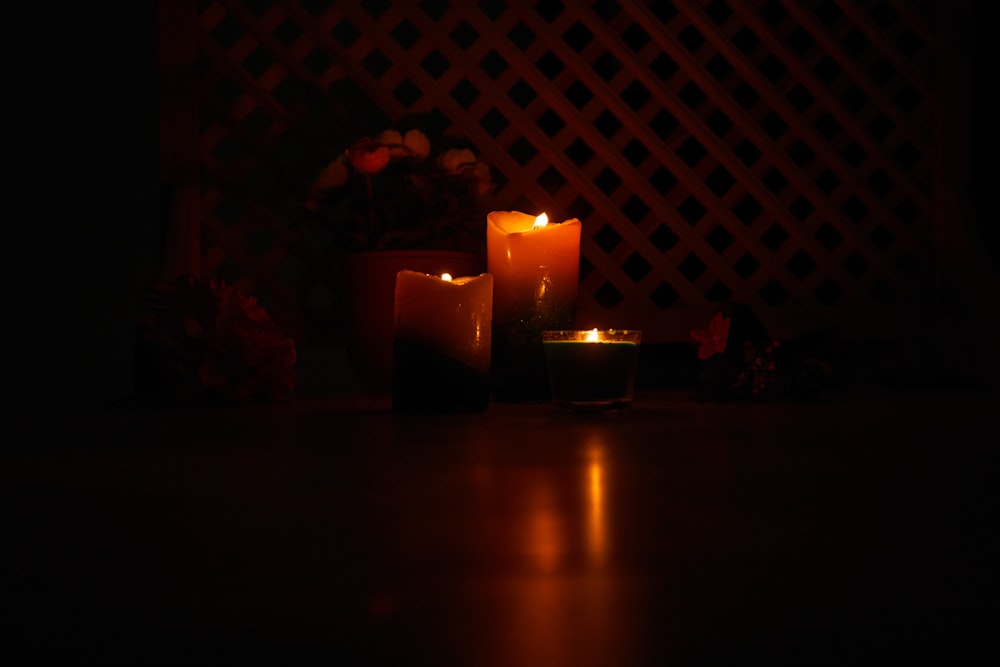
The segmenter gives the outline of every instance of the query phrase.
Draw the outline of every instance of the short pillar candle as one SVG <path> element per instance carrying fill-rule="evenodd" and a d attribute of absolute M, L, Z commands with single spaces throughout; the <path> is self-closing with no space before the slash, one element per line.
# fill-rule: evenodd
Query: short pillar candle
<path fill-rule="evenodd" d="M 492 331 L 493 276 L 489 274 L 453 278 L 447 274 L 439 276 L 406 270 L 397 273 L 395 290 L 392 407 L 395 413 L 447 413 L 484 411 L 488 406 L 490 395 L 489 381 Z"/>

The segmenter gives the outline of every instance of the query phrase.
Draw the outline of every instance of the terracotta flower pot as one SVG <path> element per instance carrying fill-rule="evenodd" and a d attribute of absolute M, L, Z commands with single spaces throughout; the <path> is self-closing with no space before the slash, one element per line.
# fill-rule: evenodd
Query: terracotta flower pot
<path fill-rule="evenodd" d="M 477 275 L 484 271 L 482 258 L 472 252 L 437 250 L 387 250 L 354 253 L 347 257 L 345 265 L 347 320 L 346 342 L 348 356 L 354 371 L 369 390 L 375 392 L 391 391 L 392 375 L 394 294 L 396 274 L 405 269 L 438 275 L 447 272 L 455 276 Z"/>

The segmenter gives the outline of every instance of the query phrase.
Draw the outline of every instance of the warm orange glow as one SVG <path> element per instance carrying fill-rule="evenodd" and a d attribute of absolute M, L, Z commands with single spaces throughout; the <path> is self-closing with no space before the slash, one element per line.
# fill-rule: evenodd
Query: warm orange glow
<path fill-rule="evenodd" d="M 588 449 L 589 463 L 587 469 L 586 493 L 588 512 L 586 529 L 588 552 L 593 564 L 600 564 L 604 559 L 606 552 L 606 527 L 605 470 L 603 450 L 600 444 L 592 444 Z"/>
<path fill-rule="evenodd" d="M 585 342 L 599 342 L 598 328 L 594 328 L 586 333 Z"/>
<path fill-rule="evenodd" d="M 549 480 L 542 474 L 531 476 L 524 494 L 525 513 L 523 526 L 525 530 L 523 544 L 535 571 L 539 573 L 550 574 L 558 571 L 566 549 L 563 518 Z"/>
<path fill-rule="evenodd" d="M 553 508 L 543 506 L 534 510 L 528 521 L 528 545 L 535 567 L 538 572 L 549 574 L 555 572 L 559 567 L 564 548 L 558 513 Z"/>
<path fill-rule="evenodd" d="M 600 434 L 592 434 L 582 444 L 583 459 L 578 472 L 580 485 L 576 499 L 561 498 L 556 493 L 558 486 L 549 486 L 541 473 L 526 480 L 521 501 L 525 503 L 524 527 L 527 531 L 527 548 L 535 568 L 534 576 L 512 576 L 505 579 L 492 633 L 499 639 L 491 664 L 512 665 L 568 665 L 591 664 L 628 665 L 641 663 L 643 643 L 636 640 L 637 618 L 631 586 L 623 589 L 619 579 L 607 569 L 610 515 L 608 503 L 613 481 L 613 464 L 607 441 Z M 585 568 L 563 567 L 565 558 L 577 556 L 577 537 L 586 541 L 579 544 L 586 562 Z M 571 517 L 582 520 L 583 525 L 575 530 L 564 522 Z"/>
<path fill-rule="evenodd" d="M 441 279 L 444 281 L 448 281 L 448 282 L 452 281 L 453 278 L 452 278 L 451 274 L 446 272 L 446 273 L 441 274 Z"/>
<path fill-rule="evenodd" d="M 532 226 L 532 230 L 533 229 L 544 227 L 548 224 L 548 219 L 547 214 L 544 212 L 537 216 Z"/>

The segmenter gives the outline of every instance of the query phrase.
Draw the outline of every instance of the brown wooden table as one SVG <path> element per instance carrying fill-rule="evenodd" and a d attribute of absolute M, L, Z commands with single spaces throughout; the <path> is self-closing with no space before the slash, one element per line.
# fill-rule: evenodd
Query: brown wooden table
<path fill-rule="evenodd" d="M 39 654 L 57 651 L 76 658 L 75 664 L 223 664 L 255 658 L 276 664 L 412 665 L 731 665 L 753 658 L 798 665 L 900 664 L 899 659 L 932 656 L 962 665 L 975 648 L 993 649 L 995 523 L 988 504 L 994 494 L 992 458 L 1000 399 L 974 396 L 888 396 L 807 403 L 700 404 L 683 392 L 640 393 L 628 413 L 609 415 L 562 414 L 545 405 L 492 404 L 483 415 L 405 416 L 391 415 L 387 396 L 306 396 L 281 405 L 223 409 L 173 409 L 132 406 L 89 412 L 32 412 L 14 416 L 16 442 L 5 446 L 3 484 L 8 493 L 8 606 L 14 613 L 13 634 Z"/>

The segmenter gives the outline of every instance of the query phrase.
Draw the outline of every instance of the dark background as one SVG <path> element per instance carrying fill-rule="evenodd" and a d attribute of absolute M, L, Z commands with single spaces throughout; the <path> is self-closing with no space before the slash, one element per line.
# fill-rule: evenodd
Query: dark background
<path fill-rule="evenodd" d="M 104 404 L 130 397 L 133 387 L 133 355 L 138 316 L 148 285 L 156 273 L 162 248 L 157 166 L 155 2 L 74 3 L 58 5 L 58 11 L 39 5 L 19 25 L 35 27 L 38 52 L 29 57 L 24 92 L 26 120 L 43 142 L 28 150 L 29 182 L 40 191 L 29 209 L 27 225 L 16 224 L 18 240 L 7 249 L 14 257 L 10 286 L 12 337 L 3 362 L 7 401 L 65 401 L 85 405 Z"/>
<path fill-rule="evenodd" d="M 56 15 L 42 6 L 17 22 L 28 29 L 44 25 L 33 38 L 38 51 L 29 55 L 20 87 L 27 139 L 27 190 L 10 192 L 11 209 L 28 208 L 28 212 L 7 217 L 14 238 L 7 248 L 7 334 L 10 338 L 3 361 L 5 403 L 58 401 L 74 405 L 102 405 L 129 398 L 133 392 L 134 347 L 137 324 L 150 283 L 156 276 L 162 251 L 163 215 L 157 172 L 157 104 L 155 26 L 154 1 L 61 5 Z M 1000 257 L 1000 238 L 995 217 L 979 215 L 993 165 L 982 160 L 992 149 L 992 132 L 981 120 L 992 117 L 982 86 L 974 86 L 970 129 L 972 160 L 969 193 L 978 238 L 995 261 Z M 973 81 L 991 39 L 986 21 L 977 20 L 963 47 L 973 49 Z M 984 293 L 981 297 L 987 310 L 995 309 L 996 294 Z M 9 127 L 13 135 L 21 135 L 21 127 Z"/>

